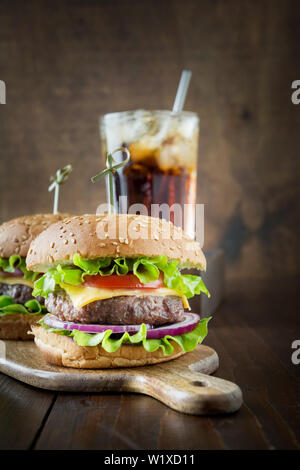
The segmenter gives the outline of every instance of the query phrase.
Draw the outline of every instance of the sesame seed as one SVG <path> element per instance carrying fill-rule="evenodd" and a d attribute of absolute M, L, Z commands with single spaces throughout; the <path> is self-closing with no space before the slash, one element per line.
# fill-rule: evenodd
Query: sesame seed
<path fill-rule="evenodd" d="M 55 244 L 53 241 L 51 244 L 51 248 L 54 248 Z"/>
<path fill-rule="evenodd" d="M 68 244 L 68 240 L 65 239 L 64 242 L 64 244 Z"/>
<path fill-rule="evenodd" d="M 73 238 L 72 241 L 73 244 L 76 244 L 76 239 Z"/>

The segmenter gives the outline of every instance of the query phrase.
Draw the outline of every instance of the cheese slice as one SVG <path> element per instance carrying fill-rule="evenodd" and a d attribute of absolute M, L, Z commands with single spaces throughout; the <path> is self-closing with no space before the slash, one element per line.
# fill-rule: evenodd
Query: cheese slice
<path fill-rule="evenodd" d="M 31 281 L 22 277 L 1 277 L 0 275 L 0 283 L 3 283 L 11 285 L 18 284 L 20 284 L 28 286 L 32 288 L 34 283 Z"/>
<path fill-rule="evenodd" d="M 62 283 L 61 286 L 66 292 L 70 297 L 75 308 L 80 308 L 90 303 L 100 300 L 111 298 L 119 296 L 135 296 L 140 297 L 149 295 L 170 296 L 177 296 L 182 298 L 183 306 L 186 308 L 190 309 L 188 301 L 184 295 L 172 289 L 167 288 L 147 289 L 117 289 L 101 288 L 87 287 L 73 286 Z"/>

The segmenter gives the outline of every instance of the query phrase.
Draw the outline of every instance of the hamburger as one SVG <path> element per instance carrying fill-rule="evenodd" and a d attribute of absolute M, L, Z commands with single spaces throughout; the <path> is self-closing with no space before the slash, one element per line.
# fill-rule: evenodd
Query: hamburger
<path fill-rule="evenodd" d="M 30 244 L 34 238 L 51 224 L 64 218 L 67 214 L 37 214 L 17 218 L 6 222 L 0 225 L 0 339 L 15 339 L 29 340 L 33 338 L 28 334 L 31 324 L 41 317 L 46 311 L 41 297 L 36 299 L 32 296 L 33 284 L 38 277 L 38 273 L 27 270 L 25 260 L 28 250 Z"/>
<path fill-rule="evenodd" d="M 200 276 L 182 274 L 181 269 L 193 267 L 204 271 L 206 267 L 206 261 L 199 244 L 191 239 L 179 228 L 164 220 L 141 215 L 113 214 L 75 216 L 54 224 L 44 231 L 31 243 L 27 258 L 27 269 L 44 275 L 35 281 L 33 295 L 43 297 L 49 314 L 32 327 L 35 343 L 46 360 L 54 365 L 82 368 L 106 368 L 140 366 L 171 360 L 195 349 L 207 334 L 207 319 L 202 319 L 197 315 L 184 310 L 189 309 L 188 298 L 201 293 L 209 294 Z"/>

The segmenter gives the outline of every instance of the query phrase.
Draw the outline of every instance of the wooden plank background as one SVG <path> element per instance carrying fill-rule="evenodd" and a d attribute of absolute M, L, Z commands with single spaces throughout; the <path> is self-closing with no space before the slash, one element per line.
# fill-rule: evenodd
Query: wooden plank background
<path fill-rule="evenodd" d="M 75 169 L 69 184 L 62 188 L 61 210 L 73 212 L 92 212 L 105 198 L 103 183 L 92 185 L 88 179 L 102 167 L 98 122 L 99 116 L 106 112 L 139 108 L 171 108 L 181 70 L 188 67 L 194 72 L 185 109 L 196 111 L 201 119 L 198 183 L 198 202 L 205 203 L 205 247 L 210 249 L 221 245 L 226 251 L 229 278 L 264 278 L 296 275 L 299 269 L 298 247 L 299 225 L 297 221 L 300 193 L 299 185 L 300 107 L 291 103 L 291 82 L 300 78 L 300 3 L 292 0 L 265 0 L 246 2 L 235 0 L 108 0 L 32 1 L 2 0 L 0 4 L 0 79 L 7 83 L 7 105 L 0 105 L 0 222 L 26 213 L 51 211 L 52 197 L 47 190 L 48 178 L 57 168 L 71 162 Z"/>

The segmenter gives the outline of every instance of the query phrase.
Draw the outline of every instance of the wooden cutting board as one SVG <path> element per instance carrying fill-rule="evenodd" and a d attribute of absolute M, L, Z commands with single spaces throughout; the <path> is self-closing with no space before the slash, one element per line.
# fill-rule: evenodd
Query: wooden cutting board
<path fill-rule="evenodd" d="M 242 403 L 242 394 L 240 388 L 234 383 L 208 375 L 216 371 L 219 365 L 218 356 L 214 349 L 204 345 L 199 345 L 196 350 L 172 361 L 146 367 L 93 370 L 58 367 L 47 364 L 40 355 L 33 342 L 11 341 L 0 341 L 0 371 L 25 383 L 39 388 L 58 391 L 79 392 L 130 392 L 146 394 L 157 399 L 172 409 L 189 414 L 199 415 L 225 413 L 230 413 L 239 409 Z"/>

